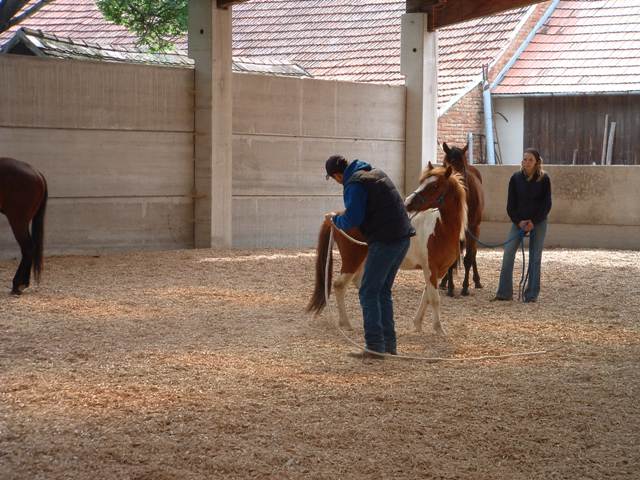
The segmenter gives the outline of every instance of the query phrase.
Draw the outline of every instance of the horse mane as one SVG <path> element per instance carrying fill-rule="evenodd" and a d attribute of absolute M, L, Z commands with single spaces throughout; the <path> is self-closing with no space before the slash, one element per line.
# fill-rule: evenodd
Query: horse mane
<path fill-rule="evenodd" d="M 468 221 L 467 190 L 462 174 L 453 170 L 447 181 L 450 183 L 450 187 L 453 188 L 456 195 L 460 201 L 460 210 L 459 214 L 461 219 L 461 224 L 460 239 L 465 240 L 465 233 L 467 229 Z M 425 168 L 421 174 L 419 182 L 422 183 L 431 176 L 444 176 L 447 168 L 443 166 L 437 166 L 430 168 Z M 444 221 L 441 218 L 440 221 Z"/>

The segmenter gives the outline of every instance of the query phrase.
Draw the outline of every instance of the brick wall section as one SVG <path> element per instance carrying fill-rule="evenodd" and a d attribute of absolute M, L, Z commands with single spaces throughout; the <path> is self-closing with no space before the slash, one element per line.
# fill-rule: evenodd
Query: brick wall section
<path fill-rule="evenodd" d="M 484 129 L 482 98 L 482 87 L 479 85 L 466 95 L 438 119 L 438 140 L 440 143 L 445 142 L 458 146 L 466 144 L 467 140 L 467 133 L 482 134 Z"/>
<path fill-rule="evenodd" d="M 475 163 L 483 163 L 485 154 L 484 141 L 484 114 L 481 84 L 473 89 L 438 119 L 438 140 L 441 144 L 445 140 L 448 144 L 463 145 L 467 143 L 467 133 L 472 132 L 475 136 L 474 145 Z M 528 19 L 514 39 L 509 47 L 490 70 L 490 79 L 494 80 L 500 71 L 513 55 L 552 2 L 548 1 L 537 5 L 534 12 Z"/>

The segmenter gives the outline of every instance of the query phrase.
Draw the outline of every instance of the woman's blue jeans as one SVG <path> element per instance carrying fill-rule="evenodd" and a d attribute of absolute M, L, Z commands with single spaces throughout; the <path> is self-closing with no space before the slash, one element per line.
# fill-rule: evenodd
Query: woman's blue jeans
<path fill-rule="evenodd" d="M 535 301 L 539 295 L 540 287 L 540 283 L 541 265 L 543 246 L 547 228 L 547 221 L 545 220 L 537 224 L 529 234 L 529 255 L 528 270 L 529 272 L 527 286 L 524 292 L 524 301 Z M 509 238 L 516 236 L 516 239 L 505 245 L 498 289 L 495 297 L 503 299 L 511 299 L 513 296 L 513 272 L 515 256 L 521 243 L 524 239 L 518 236 L 519 228 L 516 224 L 512 224 L 508 237 Z"/>
<path fill-rule="evenodd" d="M 373 242 L 369 245 L 359 295 L 360 303 L 363 311 L 364 329 L 366 348 L 378 352 L 396 352 L 396 337 L 393 313 L 393 304 L 391 290 L 398 270 L 408 250 L 410 243 L 410 238 L 405 238 L 392 243 Z"/>

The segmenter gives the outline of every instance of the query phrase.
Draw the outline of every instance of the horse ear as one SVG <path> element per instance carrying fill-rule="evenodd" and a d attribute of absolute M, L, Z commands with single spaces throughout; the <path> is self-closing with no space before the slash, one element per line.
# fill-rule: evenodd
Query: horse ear
<path fill-rule="evenodd" d="M 468 145 L 469 147 L 468 143 L 464 146 L 463 151 L 463 152 L 465 155 L 468 149 Z"/>
<path fill-rule="evenodd" d="M 451 165 L 449 165 L 446 170 L 445 173 L 445 178 L 447 178 L 451 176 L 453 170 Z"/>
<path fill-rule="evenodd" d="M 428 161 L 427 170 L 429 171 L 433 169 L 434 168 L 431 162 L 432 161 Z"/>
<path fill-rule="evenodd" d="M 446 154 L 449 155 L 451 151 L 449 147 L 446 142 L 443 142 L 443 149 Z"/>

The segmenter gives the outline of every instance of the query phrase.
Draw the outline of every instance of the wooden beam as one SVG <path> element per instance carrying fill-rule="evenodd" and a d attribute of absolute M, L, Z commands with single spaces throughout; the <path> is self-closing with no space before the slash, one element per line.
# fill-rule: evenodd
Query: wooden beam
<path fill-rule="evenodd" d="M 504 11 L 543 2 L 545 0 L 446 0 L 439 2 L 439 5 L 432 5 L 434 0 L 426 0 L 423 2 L 416 0 L 412 4 L 424 3 L 433 10 L 429 13 L 434 16 L 433 24 L 436 29 L 457 23 L 481 17 L 492 15 Z"/>
<path fill-rule="evenodd" d="M 217 8 L 226 8 L 231 6 L 235 4 L 244 3 L 249 0 L 217 0 Z"/>
<path fill-rule="evenodd" d="M 434 8 L 441 5 L 445 4 L 447 0 L 406 0 L 406 13 L 432 13 Z"/>

